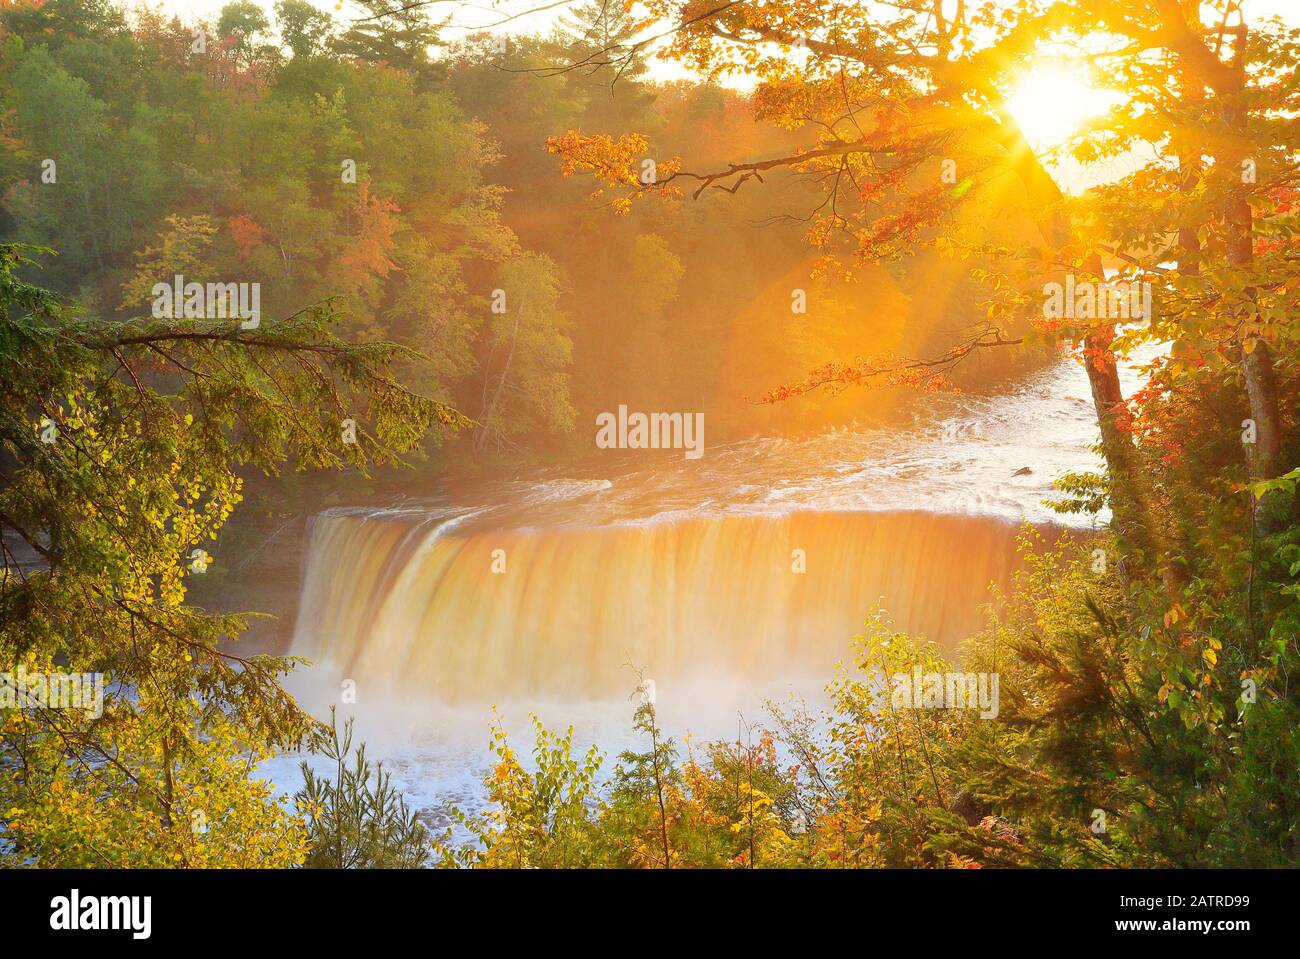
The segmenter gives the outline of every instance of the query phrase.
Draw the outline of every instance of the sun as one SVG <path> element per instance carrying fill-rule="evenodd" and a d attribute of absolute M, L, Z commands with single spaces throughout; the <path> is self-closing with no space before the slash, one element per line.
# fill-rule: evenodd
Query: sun
<path fill-rule="evenodd" d="M 1026 73 L 1008 99 L 1008 107 L 1030 142 L 1037 149 L 1047 149 L 1064 143 L 1090 119 L 1103 113 L 1115 102 L 1115 94 L 1093 87 L 1083 73 L 1056 66 L 1039 66 Z"/>

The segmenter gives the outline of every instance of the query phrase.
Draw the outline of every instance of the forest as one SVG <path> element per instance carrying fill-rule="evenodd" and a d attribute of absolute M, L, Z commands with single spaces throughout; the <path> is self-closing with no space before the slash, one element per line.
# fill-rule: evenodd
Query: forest
<path fill-rule="evenodd" d="M 233 0 L 206 18 L 106 0 L 1 0 L 0 22 L 0 864 L 10 868 L 1275 868 L 1300 866 L 1300 214 L 1300 21 L 1246 14 L 1236 0 L 885 0 L 869 3 L 574 0 L 539 27 L 465 29 L 438 3 Z M 1052 485 L 1048 509 L 982 526 L 894 526 L 896 539 L 849 544 L 879 490 L 866 481 L 811 534 L 799 500 L 774 532 L 744 496 L 767 497 L 810 448 L 840 455 L 859 433 L 875 445 L 1026 395 L 1006 431 L 1056 430 L 1050 399 L 1018 384 L 1068 366 L 1086 386 L 1087 469 L 998 461 L 998 474 Z M 417 801 L 364 722 L 371 676 L 482 679 L 476 803 Z M 836 653 L 813 701 L 768 699 L 733 737 L 694 737 L 660 714 L 683 658 L 758 677 L 806 660 L 828 603 L 860 626 L 817 640 Z M 700 450 L 601 441 L 596 427 L 627 409 L 698 418 Z M 604 742 L 491 686 L 498 674 L 536 699 L 613 697 L 626 734 Z M 1069 111 L 1056 101 L 1025 109 L 1025 90 L 1070 70 L 1097 105 L 1047 149 L 1031 126 Z M 933 708 L 921 676 L 992 677 L 993 708 Z M 770 541 L 793 576 L 838 567 L 825 593 L 736 585 L 764 566 Z M 294 685 L 321 653 L 342 669 L 344 694 L 320 708 Z M 528 563 L 578 577 L 590 610 L 532 580 L 491 593 Z M 958 616 L 934 612 L 968 561 L 978 597 Z M 895 474 L 937 488 L 937 460 L 902 460 Z M 56 692 L 95 678 L 95 708 L 65 708 Z M 466 511 L 418 543 L 401 511 L 437 523 Z M 522 497 L 548 482 L 583 508 Z M 640 662 L 593 647 L 626 633 Z M 887 680 L 914 675 L 918 689 L 902 705 Z M 285 757 L 300 771 L 288 785 L 266 765 Z M 483 505 L 502 488 L 516 516 Z M 460 648 L 439 660 L 430 636 Z"/>

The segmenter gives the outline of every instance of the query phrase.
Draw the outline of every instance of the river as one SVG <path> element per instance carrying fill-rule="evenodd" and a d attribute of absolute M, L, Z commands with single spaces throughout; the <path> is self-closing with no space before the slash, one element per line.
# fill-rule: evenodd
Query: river
<path fill-rule="evenodd" d="M 310 521 L 293 653 L 312 660 L 288 684 L 304 705 L 322 717 L 336 704 L 415 807 L 440 824 L 450 804 L 471 811 L 483 805 L 482 777 L 489 767 L 488 724 L 496 708 L 520 754 L 531 751 L 531 713 L 555 730 L 573 724 L 578 748 L 595 742 L 611 756 L 634 744 L 630 726 L 639 669 L 654 682 L 657 714 L 671 736 L 734 737 L 740 724 L 762 724 L 766 699 L 822 702 L 822 689 L 870 610 L 881 608 L 901 627 L 951 647 L 980 626 L 990 584 L 1006 588 L 1016 567 L 1015 538 L 1021 522 L 1086 526 L 1085 518 L 1059 516 L 1045 507 L 1055 475 L 1098 468 L 1096 430 L 1085 374 L 1066 359 L 994 395 L 946 394 L 921 397 L 916 411 L 884 427 L 835 430 L 805 438 L 758 438 L 708 449 L 698 461 L 665 451 L 611 452 L 576 469 L 485 485 L 472 493 L 326 511 Z M 283 756 L 263 768 L 287 792 L 298 787 L 297 759 Z M 1136 386 L 1136 373 L 1127 370 L 1126 392 Z"/>

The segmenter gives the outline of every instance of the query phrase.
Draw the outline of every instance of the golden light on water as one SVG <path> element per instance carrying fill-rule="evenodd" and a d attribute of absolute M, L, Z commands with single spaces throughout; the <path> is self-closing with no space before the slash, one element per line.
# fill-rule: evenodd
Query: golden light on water
<path fill-rule="evenodd" d="M 628 662 L 641 664 L 660 682 L 680 683 L 702 675 L 734 676 L 759 683 L 795 676 L 825 676 L 845 652 L 843 637 L 862 627 L 858 596 L 873 597 L 902 629 L 951 645 L 979 628 L 990 582 L 1006 590 L 1016 565 L 1016 526 L 996 518 L 929 513 L 864 511 L 702 516 L 670 523 L 476 530 L 357 515 L 318 516 L 312 526 L 293 653 L 336 666 L 342 676 L 450 703 L 547 696 L 575 699 L 626 695 Z M 791 575 L 792 548 L 818 558 L 819 575 Z M 509 576 L 492 573 L 492 550 L 509 555 Z"/>

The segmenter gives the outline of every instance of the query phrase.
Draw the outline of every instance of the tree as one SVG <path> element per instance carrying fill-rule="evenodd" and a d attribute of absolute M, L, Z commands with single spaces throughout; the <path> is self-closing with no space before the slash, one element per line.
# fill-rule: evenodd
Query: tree
<path fill-rule="evenodd" d="M 350 28 L 335 41 L 334 48 L 341 55 L 354 57 L 370 63 L 381 63 L 416 77 L 420 89 L 426 89 L 442 70 L 430 58 L 430 48 L 439 43 L 438 28 L 419 5 L 403 4 L 393 0 L 357 0 L 370 14 L 356 20 Z"/>
<path fill-rule="evenodd" d="M 1294 770 L 1293 692 L 1297 505 L 1293 480 L 1278 475 L 1300 456 L 1297 406 L 1297 153 L 1295 33 L 1274 21 L 1244 25 L 1236 3 L 1193 3 L 1056 2 L 982 6 L 939 3 L 827 8 L 793 4 L 688 4 L 650 3 L 645 36 L 667 40 L 670 55 L 714 77 L 743 70 L 759 76 L 756 115 L 806 132 L 805 143 L 788 152 L 694 167 L 673 155 L 655 157 L 645 136 L 567 132 L 548 141 L 568 173 L 589 172 L 621 213 L 642 197 L 734 193 L 787 168 L 819 180 L 825 199 L 810 215 L 809 240 L 834 259 L 886 262 L 928 247 L 944 255 L 987 260 L 974 272 L 987 286 L 987 319 L 950 349 L 920 360 L 887 355 L 826 364 L 768 400 L 874 381 L 934 387 L 955 366 L 982 351 L 1021 347 L 1028 338 L 1006 331 L 1011 318 L 1029 317 L 1034 341 L 1072 342 L 1089 378 L 1107 470 L 1105 478 L 1064 477 L 1073 505 L 1091 508 L 1105 495 L 1117 536 L 1100 550 L 1103 572 L 1089 576 L 1084 561 L 1055 561 L 1021 584 L 1023 619 L 1000 629 L 975 658 L 1016 672 L 1016 723 L 966 731 L 891 720 L 887 739 L 900 747 L 896 789 L 862 733 L 883 719 L 847 686 L 844 766 L 821 793 L 833 839 L 825 854 L 895 862 L 953 863 L 1283 862 L 1295 856 L 1289 807 L 1266 768 Z M 1116 106 L 1060 146 L 1085 162 L 1135 154 L 1151 160 L 1113 184 L 1067 198 L 1019 127 L 1007 98 L 1016 82 L 1044 57 L 1076 66 L 1119 94 Z M 1044 283 L 1064 273 L 1104 287 L 1116 279 L 1153 286 L 1156 310 L 1124 322 L 1090 311 L 1064 321 L 1043 311 Z M 1030 245 L 997 242 L 968 212 L 993 199 L 1003 216 L 1029 218 L 1038 235 Z M 1130 398 L 1120 390 L 1117 360 L 1144 344 L 1170 344 L 1144 369 L 1150 380 Z M 1093 807 L 1111 815 L 1112 834 L 1099 840 L 1083 821 Z M 1244 816 L 1229 828 L 1204 800 Z M 845 820 L 847 781 L 862 800 Z M 660 172 L 640 175 L 648 156 Z"/>
<path fill-rule="evenodd" d="M 1200 144 L 1216 160 L 1204 178 L 1191 178 L 1195 161 L 1172 177 L 1184 217 L 1172 227 L 1187 239 L 1199 229 L 1217 233 L 1229 251 L 1225 264 L 1249 291 L 1260 289 L 1249 270 L 1249 185 L 1241 184 L 1239 161 L 1252 151 L 1243 138 L 1248 81 L 1268 82 L 1291 43 L 1274 30 L 1247 66 L 1243 30 L 1205 31 L 1191 6 L 1168 0 L 1137 10 L 1123 3 L 1016 3 L 995 18 L 987 11 L 935 2 L 902 7 L 889 19 L 870 7 L 826 10 L 795 4 L 730 3 L 704 8 L 664 0 L 649 4 L 645 27 L 655 23 L 669 39 L 668 54 L 713 77 L 744 70 L 761 76 L 758 117 L 814 132 L 805 146 L 788 154 L 693 172 L 675 158 L 659 160 L 655 178 L 636 175 L 647 144 L 634 136 L 567 135 L 552 138 L 549 148 L 563 156 L 566 172 L 589 171 L 615 191 L 620 205 L 641 196 L 672 194 L 689 182 L 694 197 L 712 189 L 733 191 L 775 169 L 791 168 L 822 180 L 828 198 L 811 217 L 810 240 L 832 254 L 884 260 L 927 244 L 952 252 L 987 248 L 987 240 L 956 229 L 954 215 L 995 183 L 993 171 L 1007 171 L 1019 183 L 1024 211 L 1037 221 L 1041 248 L 1022 252 L 1037 282 L 1054 265 L 1105 284 L 1108 261 L 1135 268 L 1134 281 L 1158 280 L 1175 297 L 1185 293 L 1147 251 L 1122 248 L 1131 237 L 1097 235 L 1095 216 L 1068 202 L 1024 135 L 1006 101 L 1014 79 L 1047 39 L 1113 37 L 1114 47 L 1080 54 L 1099 74 L 1121 79 L 1131 100 L 1085 133 L 1080 156 L 1112 155 L 1133 142 L 1186 142 L 1187 116 L 1173 129 L 1165 105 L 1181 100 L 1184 89 L 1209 89 L 1215 99 L 1191 98 L 1204 111 L 1218 111 L 1234 132 Z M 1132 346 L 1107 318 L 1052 325 L 1050 335 L 1080 343 L 1110 477 L 1110 501 L 1124 544 L 1158 568 L 1171 595 L 1180 582 L 1155 497 L 1135 448 L 1114 354 Z M 1252 310 L 1234 311 L 1241 341 L 1241 368 L 1255 421 L 1263 436 L 1250 453 L 1255 478 L 1277 474 L 1280 443 L 1277 399 L 1268 343 L 1250 334 Z M 1020 345 L 1021 338 L 1003 334 L 993 313 L 992 325 L 934 360 L 905 366 L 889 359 L 821 368 L 798 391 L 904 373 L 924 383 L 978 350 Z M 1253 152 L 1279 157 L 1293 140 L 1285 128 L 1271 123 Z M 1237 64 L 1223 62 L 1217 53 L 1226 31 L 1241 35 Z M 961 172 L 958 184 L 948 189 L 936 170 L 942 157 Z M 1190 221 L 1188 213 L 1218 209 L 1228 214 Z M 1203 283 L 1205 260 L 1214 243 L 1197 251 Z M 1034 297 L 1022 286 L 1021 308 L 1032 306 Z M 1127 82 L 1138 75 L 1150 86 Z"/>
<path fill-rule="evenodd" d="M 679 807 L 683 778 L 677 762 L 676 744 L 665 736 L 658 723 L 651 683 L 647 684 L 642 671 L 638 670 L 639 685 L 637 691 L 640 700 L 633 717 L 633 729 L 648 738 L 650 748 L 644 752 L 626 750 L 620 753 L 613 786 L 603 816 L 606 820 L 617 821 L 619 831 L 629 835 L 632 864 L 666 869 L 673 868 L 674 856 L 670 836 L 670 822 L 677 819 L 675 807 Z"/>
<path fill-rule="evenodd" d="M 294 57 L 308 57 L 317 55 L 324 50 L 334 31 L 333 19 L 327 12 L 319 10 L 305 0 L 277 0 L 274 10 L 282 41 L 289 47 Z"/>
<path fill-rule="evenodd" d="M 568 321 L 558 307 L 559 279 L 553 262 L 545 256 L 530 253 L 503 264 L 499 272 L 500 285 L 493 292 L 493 315 L 487 331 L 488 354 L 484 368 L 479 431 L 474 448 L 480 452 L 490 439 L 500 449 L 514 437 L 530 430 L 561 432 L 572 428 L 574 415 L 570 402 L 565 372 L 571 353 L 571 342 L 564 332 Z"/>
<path fill-rule="evenodd" d="M 154 285 L 178 274 L 192 281 L 204 281 L 210 277 L 206 259 L 215 230 L 208 217 L 201 216 L 185 218 L 172 215 L 166 219 L 167 228 L 158 237 L 158 246 L 147 247 L 138 253 L 136 272 L 122 288 L 122 307 L 129 309 L 139 308 L 152 301 Z"/>
<path fill-rule="evenodd" d="M 270 32 L 270 21 L 261 6 L 251 0 L 233 0 L 221 9 L 217 27 L 218 36 L 229 44 L 237 61 L 246 66 L 251 66 L 263 53 L 275 54 L 273 49 L 257 41 L 266 35 Z"/>
<path fill-rule="evenodd" d="M 445 836 L 439 844 L 441 864 L 487 868 L 573 868 L 588 862 L 591 821 L 589 806 L 594 802 L 602 756 L 594 745 L 583 756 L 575 755 L 571 725 L 562 735 L 549 732 L 536 716 L 532 716 L 535 737 L 532 755 L 534 770 L 529 772 L 511 747 L 499 718 L 495 718 L 491 730 L 491 750 L 498 759 L 484 781 L 491 806 L 483 813 L 471 818 L 454 809 L 455 818 L 475 837 L 476 846 L 452 847 Z"/>
<path fill-rule="evenodd" d="M 625 361 L 620 387 L 630 402 L 651 398 L 635 395 L 641 391 L 659 389 L 670 380 L 672 339 L 668 325 L 667 309 L 677 297 L 685 269 L 680 259 L 663 238 L 654 234 L 643 234 L 636 237 L 631 250 L 627 285 L 628 293 L 624 316 L 629 328 L 622 338 Z"/>
<path fill-rule="evenodd" d="M 428 833 L 393 787 L 381 764 L 372 769 L 362 744 L 356 749 L 351 766 L 353 720 L 347 720 L 340 734 L 333 706 L 328 733 L 320 731 L 319 751 L 336 765 L 333 780 L 317 776 L 306 762 L 301 765 L 305 783 L 295 798 L 305 814 L 309 848 L 304 865 L 310 868 L 421 868 L 429 857 L 430 845 Z"/>
<path fill-rule="evenodd" d="M 314 724 L 279 684 L 295 661 L 283 657 L 239 654 L 227 646 L 243 631 L 247 616 L 209 614 L 185 603 L 191 578 L 232 559 L 222 555 L 217 535 L 240 500 L 244 467 L 274 474 L 288 462 L 298 469 L 396 463 L 435 424 L 456 430 L 468 424 L 454 409 L 410 392 L 392 376 L 392 365 L 418 357 L 387 342 L 349 345 L 328 331 L 337 317 L 322 306 L 246 331 L 235 321 L 159 319 L 89 321 L 16 273 L 28 262 L 21 247 L 0 246 L 0 358 L 10 373 L 0 391 L 2 577 L 0 581 L 0 663 L 8 674 L 21 664 L 30 676 L 88 675 L 100 697 L 84 708 L 54 708 L 47 698 L 0 713 L 0 806 L 6 859 L 42 865 L 286 865 L 302 856 L 302 822 L 287 815 L 253 771 L 257 761 L 302 741 Z M 20 540 L 31 557 L 13 551 Z"/>
<path fill-rule="evenodd" d="M 0 129 L 0 174 L 5 186 L 0 238 L 54 246 L 61 256 L 46 265 L 47 285 L 72 295 L 97 315 L 122 317 L 123 287 L 134 281 L 129 305 L 138 305 L 158 281 L 183 273 L 190 279 L 258 283 L 266 315 L 291 313 L 336 296 L 348 338 L 393 340 L 414 347 L 432 360 L 400 371 L 414 389 L 448 403 L 476 400 L 484 310 L 478 309 L 486 269 L 521 252 L 521 243 L 500 217 L 504 190 L 489 179 L 500 155 L 480 122 L 468 118 L 447 89 L 417 89 L 419 77 L 329 52 L 294 60 L 259 59 L 256 70 L 239 69 L 224 42 L 195 53 L 193 33 L 178 21 L 145 16 L 129 31 L 118 25 L 90 26 L 91 13 L 72 24 L 45 12 L 35 34 L 10 36 L 0 63 L 0 91 L 9 110 Z M 189 225 L 201 222 L 211 228 L 200 256 L 188 236 Z M 0 13 L 8 31 L 28 19 L 25 6 Z M 57 182 L 41 182 L 44 157 L 57 165 Z M 62 42 L 71 33 L 90 35 L 78 46 Z"/>
<path fill-rule="evenodd" d="M 84 283 L 86 277 L 112 264 L 115 250 L 134 245 L 147 221 L 158 214 L 161 172 L 155 150 L 157 129 L 152 117 L 138 116 L 123 121 L 83 78 L 71 74 L 43 46 L 24 51 L 20 43 L 6 47 L 6 102 L 13 111 L 18 142 L 9 146 L 16 155 L 8 165 L 15 190 L 5 203 L 15 220 L 12 239 L 39 244 L 56 244 L 63 256 L 54 266 L 55 280 L 62 289 L 73 289 Z M 53 183 L 42 182 L 39 164 L 43 158 L 53 162 Z"/>
<path fill-rule="evenodd" d="M 695 12 L 669 0 L 648 5 L 648 21 L 672 23 L 670 54 L 711 77 L 747 69 L 767 80 L 758 104 L 759 118 L 818 131 L 812 143 L 789 154 L 699 173 L 681 169 L 679 160 L 659 160 L 657 176 L 646 182 L 631 168 L 645 148 L 639 140 L 573 136 L 553 138 L 549 148 L 565 157 L 566 171 L 587 170 L 632 197 L 677 190 L 679 181 L 692 181 L 696 198 L 709 188 L 735 190 L 769 170 L 791 167 L 822 179 L 831 198 L 812 215 L 811 242 L 829 252 L 843 251 L 864 259 L 888 258 L 936 239 L 936 231 L 966 191 L 945 189 L 935 159 L 953 153 L 959 165 L 974 170 L 985 166 L 992 151 L 1004 150 L 1031 208 L 1043 211 L 1042 238 L 1053 256 L 1068 242 L 1058 189 L 1036 158 L 1007 107 L 996 42 L 970 53 L 970 23 L 948 23 L 941 4 L 902 10 L 898 18 L 882 26 L 869 8 L 828 12 L 790 4 L 767 5 L 760 12 L 746 4 L 727 4 Z M 1116 514 L 1144 542 L 1149 518 L 1132 466 L 1131 441 L 1118 424 L 1122 399 L 1106 324 L 1082 332 L 1089 345 L 1088 369 L 1108 463 L 1119 478 Z M 957 362 L 971 350 L 1017 343 L 1012 338 L 979 336 L 945 361 Z M 786 52 L 797 46 L 808 55 L 802 64 L 770 54 L 768 44 Z M 860 368 L 834 371 L 836 376 L 876 375 Z M 891 110 L 867 106 L 871 98 L 883 98 Z M 971 92 L 981 106 L 971 107 Z"/>
<path fill-rule="evenodd" d="M 221 8 L 218 23 L 218 35 L 223 38 L 235 38 L 242 48 L 251 45 L 255 38 L 270 30 L 270 22 L 263 9 L 251 0 L 234 0 Z"/>

